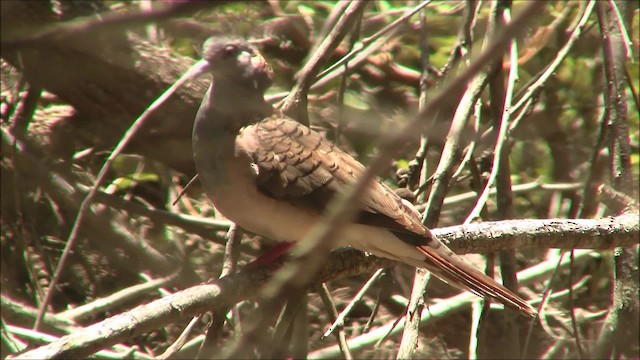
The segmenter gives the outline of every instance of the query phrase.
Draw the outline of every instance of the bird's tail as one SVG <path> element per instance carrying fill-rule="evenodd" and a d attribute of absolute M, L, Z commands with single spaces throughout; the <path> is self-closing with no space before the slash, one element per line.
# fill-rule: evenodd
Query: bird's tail
<path fill-rule="evenodd" d="M 537 315 L 536 310 L 523 299 L 479 270 L 441 244 L 440 248 L 434 249 L 426 245 L 419 245 L 415 247 L 426 257 L 423 267 L 442 280 L 454 286 L 465 289 L 479 296 L 495 302 L 498 302 L 533 317 Z M 452 252 L 446 256 L 440 255 L 442 251 Z"/>

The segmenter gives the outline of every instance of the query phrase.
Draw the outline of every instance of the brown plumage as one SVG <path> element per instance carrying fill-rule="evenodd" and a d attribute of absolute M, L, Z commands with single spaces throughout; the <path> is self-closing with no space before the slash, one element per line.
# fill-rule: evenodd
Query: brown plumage
<path fill-rule="evenodd" d="M 320 134 L 278 112 L 265 102 L 264 95 L 274 74 L 255 48 L 239 39 L 217 39 L 208 40 L 204 47 L 204 57 L 214 78 L 197 116 L 193 132 L 194 157 L 200 178 L 208 196 L 219 211 L 245 229 L 276 240 L 293 242 L 302 240 L 306 234 L 320 219 L 325 208 L 335 194 L 348 185 L 355 183 L 364 169 L 362 164 L 329 142 Z M 334 246 L 350 246 L 414 266 L 425 268 L 444 281 L 488 299 L 502 303 L 529 315 L 535 315 L 535 310 L 525 301 L 472 266 L 437 240 L 421 222 L 419 214 L 412 205 L 402 199 L 380 181 L 373 181 L 361 201 L 361 211 L 355 222 L 338 231 Z"/>

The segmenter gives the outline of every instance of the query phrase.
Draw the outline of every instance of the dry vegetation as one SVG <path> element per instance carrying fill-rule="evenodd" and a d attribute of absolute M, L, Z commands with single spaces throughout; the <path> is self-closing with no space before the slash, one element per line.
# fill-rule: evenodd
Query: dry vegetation
<path fill-rule="evenodd" d="M 397 21 L 421 4 L 415 1 L 329 2 L 274 1 L 262 2 L 52 1 L 2 1 L 2 94 L 1 213 L 2 357 L 154 357 L 293 358 L 638 358 L 638 256 L 639 73 L 638 2 L 616 1 L 481 2 L 436 1 L 402 21 Z M 432 278 L 422 296 L 423 275 L 414 277 L 414 269 L 345 249 L 330 254 L 320 273 L 288 281 L 280 266 L 248 269 L 244 266 L 273 243 L 236 230 L 210 206 L 196 182 L 172 205 L 194 172 L 190 141 L 191 124 L 210 79 L 189 83 L 152 114 L 119 155 L 109 155 L 136 118 L 198 58 L 198 48 L 207 36 L 230 33 L 255 39 L 278 75 L 269 98 L 301 121 L 309 123 L 364 163 L 382 168 L 379 174 L 392 188 L 409 188 L 429 225 L 456 250 L 513 288 L 540 310 L 540 318 L 533 320 L 487 305 Z M 331 336 L 323 338 L 338 313 L 350 305 L 361 288 L 362 295 Z M 281 266 L 296 275 L 305 274 L 305 264 L 295 260 Z M 97 183 L 97 190 L 83 212 L 80 205 Z M 100 169 L 108 158 L 113 160 L 99 185 Z M 482 58 L 483 49 L 498 44 L 492 56 Z M 411 321 L 403 321 L 410 298 Z M 480 197 L 488 183 L 494 192 Z M 468 71 L 478 61 L 485 62 L 473 72 Z M 339 62 L 332 73 L 322 71 Z"/>

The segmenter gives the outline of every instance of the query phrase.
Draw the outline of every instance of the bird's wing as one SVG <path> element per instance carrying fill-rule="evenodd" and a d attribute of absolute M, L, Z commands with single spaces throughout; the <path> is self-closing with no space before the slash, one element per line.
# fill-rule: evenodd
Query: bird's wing
<path fill-rule="evenodd" d="M 347 185 L 353 185 L 364 170 L 364 166 L 352 157 L 330 143 L 320 134 L 297 122 L 282 116 L 278 115 L 244 129 L 237 142 L 244 144 L 251 154 L 257 175 L 256 182 L 259 190 L 272 197 L 284 200 L 301 207 L 311 207 L 321 212 L 336 194 Z M 429 231 L 420 221 L 419 214 L 389 188 L 379 181 L 374 181 L 370 184 L 369 191 L 362 197 L 361 212 L 357 221 L 364 224 L 388 228 L 393 231 L 410 235 L 419 235 L 416 239 L 431 238 Z"/>
<path fill-rule="evenodd" d="M 334 195 L 346 185 L 354 184 L 365 168 L 358 161 L 324 139 L 320 134 L 297 122 L 279 114 L 243 129 L 236 140 L 237 150 L 245 152 L 253 159 L 257 187 L 263 193 L 301 207 L 310 207 L 321 213 Z M 361 200 L 361 211 L 357 221 L 362 224 L 383 227 L 391 231 L 400 239 L 424 255 L 424 263 L 418 264 L 449 283 L 531 314 L 535 311 L 522 299 L 475 268 L 453 252 L 433 236 L 427 227 L 422 224 L 418 213 L 383 183 L 374 179 Z"/>

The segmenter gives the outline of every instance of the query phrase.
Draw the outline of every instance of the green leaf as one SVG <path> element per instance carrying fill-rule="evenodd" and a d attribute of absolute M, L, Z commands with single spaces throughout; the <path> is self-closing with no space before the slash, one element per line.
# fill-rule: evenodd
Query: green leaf
<path fill-rule="evenodd" d="M 353 92 L 347 91 L 344 95 L 344 104 L 347 106 L 357 109 L 367 111 L 365 110 L 370 110 L 370 107 L 368 103 L 357 94 Z"/>

